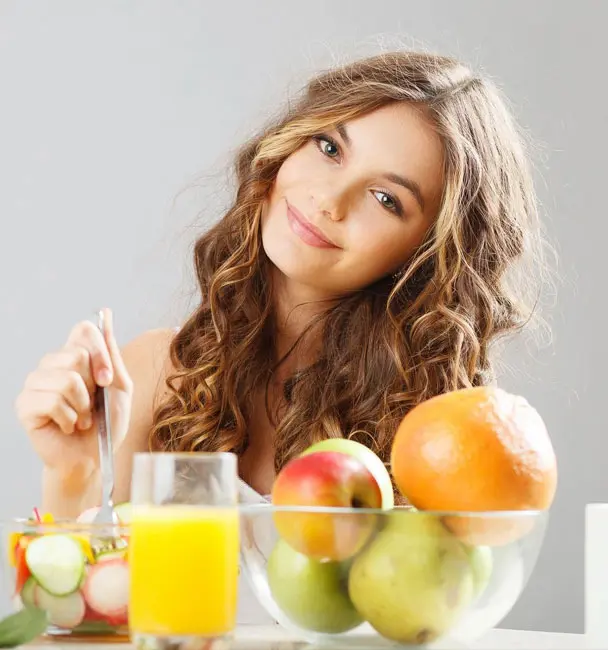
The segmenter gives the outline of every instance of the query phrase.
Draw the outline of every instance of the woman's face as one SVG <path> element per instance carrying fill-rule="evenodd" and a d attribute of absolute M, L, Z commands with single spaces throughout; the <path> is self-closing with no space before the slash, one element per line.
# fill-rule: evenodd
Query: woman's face
<path fill-rule="evenodd" d="M 262 218 L 262 242 L 269 259 L 289 281 L 298 283 L 322 298 L 336 296 L 365 287 L 402 267 L 422 240 L 436 216 L 442 192 L 443 151 L 439 137 L 421 113 L 411 106 L 403 103 L 390 105 L 342 125 L 336 131 L 320 134 L 291 155 L 280 168 Z"/>

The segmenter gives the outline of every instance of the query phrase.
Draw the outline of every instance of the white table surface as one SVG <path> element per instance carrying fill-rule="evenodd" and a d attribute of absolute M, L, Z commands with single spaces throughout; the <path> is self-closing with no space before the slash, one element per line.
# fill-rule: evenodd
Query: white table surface
<path fill-rule="evenodd" d="M 503 650 L 605 650 L 606 648 L 592 643 L 590 639 L 581 634 L 556 633 L 502 629 L 494 629 L 470 646 L 439 645 L 433 646 L 442 649 Z M 236 631 L 233 640 L 218 646 L 214 646 L 213 650 L 303 650 L 307 648 L 320 648 L 324 646 L 315 646 L 297 640 L 289 633 L 276 626 L 240 626 Z M 80 643 L 73 641 L 64 642 L 57 640 L 47 642 L 30 644 L 27 648 L 45 650 L 49 650 L 49 646 L 74 650 L 131 650 L 131 644 Z M 388 646 L 363 645 L 359 642 L 355 645 L 348 643 L 345 638 L 345 644 L 326 646 L 336 650 L 365 650 Z"/>

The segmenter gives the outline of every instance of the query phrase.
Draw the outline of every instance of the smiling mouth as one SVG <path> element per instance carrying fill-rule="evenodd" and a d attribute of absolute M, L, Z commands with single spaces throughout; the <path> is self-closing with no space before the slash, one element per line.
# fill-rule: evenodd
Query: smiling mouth
<path fill-rule="evenodd" d="M 286 201 L 287 207 L 287 216 L 291 229 L 307 244 L 320 248 L 340 248 L 309 221 L 297 210 Z"/>

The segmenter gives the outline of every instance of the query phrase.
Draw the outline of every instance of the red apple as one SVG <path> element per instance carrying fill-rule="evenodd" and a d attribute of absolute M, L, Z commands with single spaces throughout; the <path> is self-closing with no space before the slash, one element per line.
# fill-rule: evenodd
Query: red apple
<path fill-rule="evenodd" d="M 390 474 L 385 465 L 377 454 L 363 444 L 351 439 L 343 438 L 330 438 L 318 442 L 312 445 L 305 450 L 302 455 L 313 453 L 320 451 L 335 451 L 353 455 L 365 464 L 375 477 L 380 487 L 382 494 L 382 509 L 392 509 L 394 506 L 394 492 Z"/>
<path fill-rule="evenodd" d="M 285 465 L 275 480 L 272 492 L 273 506 L 284 506 L 310 507 L 312 510 L 282 508 L 274 512 L 275 525 L 281 537 L 297 551 L 313 559 L 341 561 L 349 558 L 360 550 L 372 534 L 376 521 L 375 513 L 331 512 L 333 508 L 360 508 L 379 509 L 382 505 L 382 492 L 374 476 L 363 462 L 351 455 L 333 451 L 319 451 L 295 458 Z"/>

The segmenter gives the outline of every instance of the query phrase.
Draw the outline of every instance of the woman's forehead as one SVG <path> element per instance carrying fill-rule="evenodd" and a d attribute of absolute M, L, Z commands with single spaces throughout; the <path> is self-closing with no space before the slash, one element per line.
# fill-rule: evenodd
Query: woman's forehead
<path fill-rule="evenodd" d="M 347 154 L 352 161 L 380 174 L 395 174 L 409 179 L 419 186 L 426 204 L 431 205 L 437 202 L 442 190 L 444 153 L 441 139 L 430 121 L 419 108 L 406 103 L 394 103 L 354 119 L 342 125 L 349 141 Z"/>

